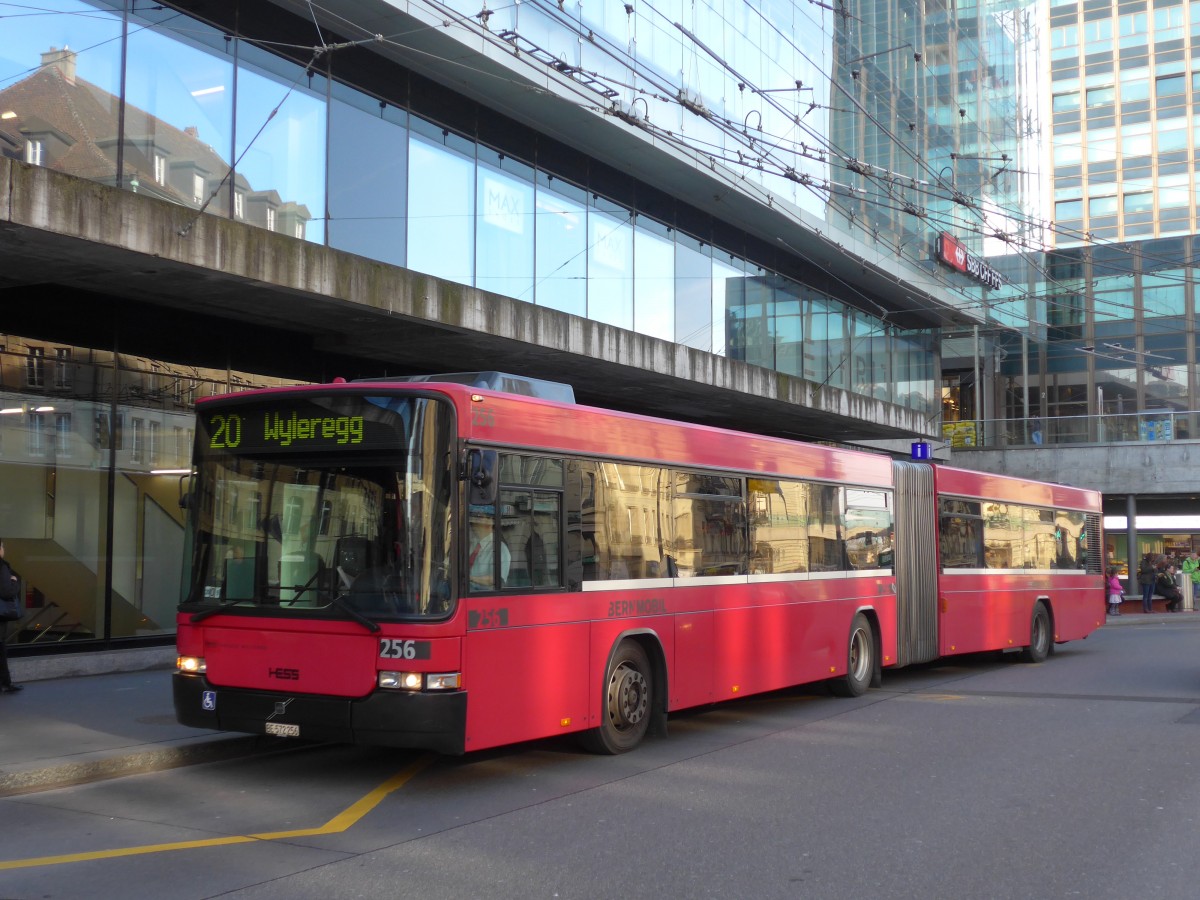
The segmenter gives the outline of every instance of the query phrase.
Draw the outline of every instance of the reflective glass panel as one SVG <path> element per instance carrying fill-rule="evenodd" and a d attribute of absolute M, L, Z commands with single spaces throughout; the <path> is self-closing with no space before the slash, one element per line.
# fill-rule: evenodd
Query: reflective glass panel
<path fill-rule="evenodd" d="M 712 285 L 711 308 L 712 339 L 711 352 L 724 357 L 727 353 L 729 338 L 726 332 L 730 319 L 730 304 L 736 302 L 740 303 L 745 289 L 743 282 L 746 277 L 746 263 L 742 260 L 714 249 L 712 265 Z"/>
<path fill-rule="evenodd" d="M 342 92 L 348 99 L 333 101 L 330 106 L 329 222 L 328 229 L 330 246 L 398 266 L 406 265 L 406 236 L 408 137 L 405 113 L 390 107 L 382 108 L 373 101 L 335 88 L 335 96 Z"/>
<path fill-rule="evenodd" d="M 533 173 L 529 167 L 481 147 L 479 151 L 480 164 L 477 175 L 477 211 L 476 224 L 477 238 L 476 285 L 480 288 L 529 302 L 534 299 L 534 262 L 535 246 Z"/>
<path fill-rule="evenodd" d="M 235 198 L 235 215 L 248 223 L 290 236 L 323 243 L 325 213 L 326 111 L 324 79 L 305 79 L 302 69 L 240 42 L 236 105 L 236 171 L 235 194 L 245 194 L 241 199 Z"/>
<path fill-rule="evenodd" d="M 626 329 L 633 328 L 633 231 L 630 212 L 602 199 L 594 198 L 589 208 L 588 229 L 590 240 L 588 250 L 588 318 Z"/>
<path fill-rule="evenodd" d="M 475 162 L 445 147 L 437 146 L 413 133 L 409 147 L 409 195 L 408 266 L 415 270 L 468 286 L 473 283 L 474 243 L 473 239 Z"/>
<path fill-rule="evenodd" d="M 124 163 L 127 186 L 134 191 L 221 215 L 228 215 L 232 183 L 230 164 L 233 140 L 234 67 L 220 34 L 189 19 L 186 34 L 171 29 L 180 22 L 176 12 L 148 9 L 143 17 L 130 19 L 124 141 Z M 219 43 L 222 53 L 214 52 Z"/>
<path fill-rule="evenodd" d="M 634 260 L 635 264 L 634 329 L 644 334 L 667 340 L 672 339 L 675 333 L 675 246 L 664 228 L 641 217 L 635 230 Z"/>
<path fill-rule="evenodd" d="M 726 283 L 728 357 L 770 368 L 775 365 L 773 314 L 772 302 L 774 293 L 769 279 L 761 277 L 730 279 Z"/>
<path fill-rule="evenodd" d="M 712 320 L 713 274 L 713 264 L 708 246 L 686 235 L 677 234 L 675 249 L 675 342 L 707 352 L 712 350 L 713 324 Z"/>
<path fill-rule="evenodd" d="M 538 173 L 536 194 L 536 277 L 535 300 L 538 305 L 581 316 L 587 313 L 587 214 L 583 190 L 557 179 Z"/>
<path fill-rule="evenodd" d="M 776 286 L 774 304 L 774 313 L 777 348 L 776 367 L 779 371 L 796 376 L 802 376 L 803 368 L 803 312 L 800 298 L 801 286 L 781 277 L 776 279 Z"/>
<path fill-rule="evenodd" d="M 47 0 L 27 9 L 9 6 L 0 13 L 0 112 L 4 117 L 0 127 L 8 138 L 3 141 L 4 152 L 23 161 L 103 183 L 115 184 L 118 138 L 118 98 L 121 82 L 121 17 L 76 0 Z"/>
<path fill-rule="evenodd" d="M 0 506 L 3 510 L 6 559 L 18 577 L 26 604 L 25 616 L 7 627 L 7 643 L 68 642 L 105 638 L 106 531 L 109 466 L 114 445 L 118 446 L 118 466 L 129 455 L 112 415 L 112 400 L 117 381 L 112 352 L 71 347 L 5 334 L 0 359 L 5 387 L 0 392 Z M 113 633 L 124 636 L 172 631 L 178 580 L 178 555 L 163 603 L 141 611 L 138 585 L 127 579 L 113 580 Z M 121 478 L 115 494 L 117 527 L 129 526 L 125 539 L 136 539 L 139 501 L 155 494 L 137 481 Z"/>

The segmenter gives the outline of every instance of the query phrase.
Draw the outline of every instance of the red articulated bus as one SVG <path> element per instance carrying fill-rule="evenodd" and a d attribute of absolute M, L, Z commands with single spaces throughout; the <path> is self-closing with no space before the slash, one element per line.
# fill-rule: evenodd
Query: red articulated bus
<path fill-rule="evenodd" d="M 836 693 L 855 696 L 878 684 L 882 669 L 976 651 L 1013 650 L 1041 662 L 1058 642 L 1084 638 L 1105 620 L 1098 493 L 575 405 L 570 395 L 547 400 L 497 372 L 420 381 L 372 381 L 253 391 L 200 402 L 193 476 L 188 494 L 188 563 L 179 615 L 174 700 L 179 722 L 198 727 L 458 753 L 574 732 L 594 751 L 616 753 L 634 748 L 649 730 L 662 733 L 669 712 L 804 683 L 827 681 Z"/>

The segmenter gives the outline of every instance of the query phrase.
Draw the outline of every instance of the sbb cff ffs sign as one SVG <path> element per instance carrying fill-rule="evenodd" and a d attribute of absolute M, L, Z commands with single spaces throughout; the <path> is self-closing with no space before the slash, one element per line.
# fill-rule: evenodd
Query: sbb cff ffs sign
<path fill-rule="evenodd" d="M 937 258 L 950 268 L 967 275 L 979 281 L 989 288 L 998 289 L 1002 287 L 1003 283 L 1000 273 L 978 257 L 968 252 L 964 244 L 948 233 L 942 232 L 937 239 Z"/>

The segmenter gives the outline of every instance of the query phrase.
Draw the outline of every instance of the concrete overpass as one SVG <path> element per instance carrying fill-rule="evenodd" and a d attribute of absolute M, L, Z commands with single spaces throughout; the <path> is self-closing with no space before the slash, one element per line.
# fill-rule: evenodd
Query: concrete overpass
<path fill-rule="evenodd" d="M 0 298 L 4 299 L 5 331 L 84 347 L 97 346 L 204 367 L 230 368 L 310 381 L 479 369 L 510 371 L 571 383 L 580 402 L 772 434 L 844 442 L 936 436 L 937 417 L 629 331 L 448 282 L 101 184 L 0 158 Z"/>

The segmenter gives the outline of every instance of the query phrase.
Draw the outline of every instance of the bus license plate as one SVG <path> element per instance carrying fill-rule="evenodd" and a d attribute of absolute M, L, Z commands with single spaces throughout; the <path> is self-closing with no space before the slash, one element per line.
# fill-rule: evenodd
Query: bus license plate
<path fill-rule="evenodd" d="M 265 724 L 265 730 L 267 734 L 288 737 L 300 737 L 300 726 L 293 724 L 289 724 L 269 722 Z"/>

